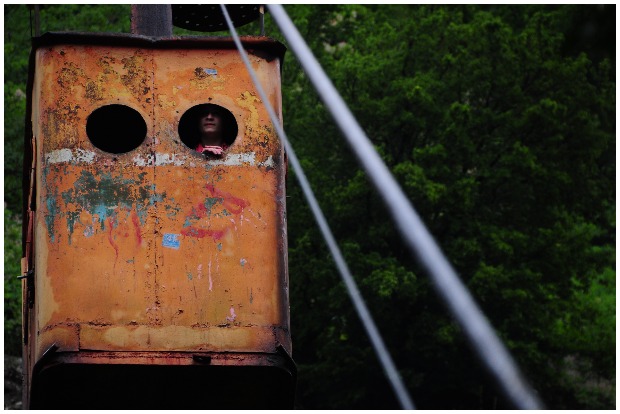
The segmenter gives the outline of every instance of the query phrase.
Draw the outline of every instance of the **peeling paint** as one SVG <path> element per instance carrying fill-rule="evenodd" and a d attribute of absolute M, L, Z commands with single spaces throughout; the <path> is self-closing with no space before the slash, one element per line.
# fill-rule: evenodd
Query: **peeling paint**
<path fill-rule="evenodd" d="M 46 204 L 48 208 L 46 219 L 50 236 L 54 240 L 54 222 L 63 216 L 66 220 L 70 241 L 77 223 L 87 228 L 99 221 L 99 230 L 104 231 L 109 223 L 118 223 L 129 219 L 133 224 L 138 245 L 142 243 L 140 227 L 144 225 L 146 219 L 147 207 L 142 200 L 154 198 L 151 194 L 152 186 L 145 181 L 144 174 L 140 174 L 137 178 L 125 178 L 107 173 L 101 173 L 96 176 L 89 170 L 81 170 L 80 174 L 71 188 L 61 193 L 60 197 L 53 191 L 47 194 Z M 84 212 L 92 216 L 93 223 L 83 223 L 81 217 Z M 96 233 L 97 229 L 93 227 L 92 232 L 86 229 L 84 234 L 88 237 Z M 58 206 L 59 197 L 63 201 L 62 212 Z"/>
<path fill-rule="evenodd" d="M 45 161 L 50 164 L 65 163 L 78 165 L 81 164 L 92 164 L 95 162 L 97 154 L 95 152 L 78 148 L 73 150 L 68 148 L 61 149 L 48 152 L 45 156 Z"/>
<path fill-rule="evenodd" d="M 57 202 L 56 203 L 57 198 L 52 194 L 52 196 L 48 197 L 46 201 L 47 213 L 45 216 L 45 221 L 47 225 L 48 234 L 52 243 L 54 243 L 56 234 L 54 230 L 55 230 L 55 223 L 56 217 L 59 213 Z"/>
<path fill-rule="evenodd" d="M 149 155 L 146 159 L 140 154 L 139 154 L 135 156 L 132 160 L 136 166 L 142 167 L 153 164 L 153 157 Z"/>
<path fill-rule="evenodd" d="M 145 157 L 141 153 L 135 156 L 131 159 L 135 165 L 140 167 L 149 166 L 166 166 L 170 165 L 179 166 L 183 166 L 187 165 L 192 167 L 196 166 L 195 161 L 195 156 L 185 154 L 169 153 L 158 153 Z M 257 165 L 262 166 L 273 166 L 273 158 L 257 164 L 255 152 L 247 152 L 245 153 L 227 153 L 223 159 L 212 159 L 203 161 L 205 164 L 215 166 L 241 166 L 246 165 L 253 166 Z"/>
<path fill-rule="evenodd" d="M 69 162 L 73 159 L 73 155 L 70 149 L 65 148 L 65 149 L 56 150 L 46 154 L 46 162 L 51 164 L 63 162 Z"/>
<path fill-rule="evenodd" d="M 252 166 L 256 164 L 256 152 L 248 152 L 250 153 L 227 154 L 226 158 L 222 160 L 211 160 L 208 164 L 215 165 L 236 166 L 240 166 L 246 164 Z"/>
<path fill-rule="evenodd" d="M 265 162 L 261 163 L 259 163 L 259 166 L 264 167 L 268 167 L 273 168 L 275 167 L 275 163 L 273 159 L 273 156 L 270 155 Z"/>
<path fill-rule="evenodd" d="M 176 154 L 156 153 L 155 156 L 155 163 L 154 161 L 155 166 L 160 166 L 171 165 L 180 166 L 185 163 L 186 156 L 179 156 Z"/>

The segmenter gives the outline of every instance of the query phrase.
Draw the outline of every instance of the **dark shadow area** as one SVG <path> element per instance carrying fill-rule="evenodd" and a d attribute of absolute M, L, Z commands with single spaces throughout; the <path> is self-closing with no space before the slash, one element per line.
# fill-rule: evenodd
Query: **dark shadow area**
<path fill-rule="evenodd" d="M 140 146 L 146 137 L 147 129 L 146 123 L 141 114 L 136 110 L 124 105 L 116 104 L 101 107 L 93 111 L 87 120 L 86 131 L 89 138 L 94 146 L 106 152 L 118 154 L 128 152 L 135 149 Z"/>
<path fill-rule="evenodd" d="M 197 409 L 293 409 L 294 381 L 292 375 L 284 369 L 265 366 L 209 366 L 199 365 L 177 366 L 81 364 L 62 364 L 51 366 L 40 372 L 33 386 L 31 409 Z"/>

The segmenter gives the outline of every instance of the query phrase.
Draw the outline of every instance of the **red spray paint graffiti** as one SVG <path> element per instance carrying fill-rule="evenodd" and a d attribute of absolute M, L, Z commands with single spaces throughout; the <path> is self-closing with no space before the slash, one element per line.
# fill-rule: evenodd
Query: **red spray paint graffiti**
<path fill-rule="evenodd" d="M 249 204 L 246 200 L 242 199 L 220 190 L 209 184 L 204 186 L 208 194 L 207 200 L 216 200 L 215 202 L 220 203 L 228 212 L 234 216 L 239 216 Z M 198 228 L 194 226 L 188 226 L 180 232 L 185 236 L 197 238 L 212 237 L 214 241 L 221 240 L 234 225 L 228 224 L 222 228 L 216 229 L 210 229 Z M 193 207 L 191 214 L 186 216 L 186 221 L 198 221 L 209 217 L 211 213 L 209 208 L 207 208 L 208 203 L 203 202 Z"/>

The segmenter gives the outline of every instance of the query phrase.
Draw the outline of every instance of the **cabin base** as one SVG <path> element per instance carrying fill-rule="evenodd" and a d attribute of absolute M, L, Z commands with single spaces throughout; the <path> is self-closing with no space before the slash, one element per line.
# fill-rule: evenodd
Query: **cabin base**
<path fill-rule="evenodd" d="M 126 360 L 136 358 L 129 355 L 101 355 L 103 363 L 84 363 L 85 358 L 71 353 L 60 353 L 45 359 L 45 365 L 34 370 L 29 409 L 212 409 L 293 409 L 296 371 L 292 360 L 283 352 L 276 354 L 186 354 L 166 355 L 164 359 L 151 355 L 152 364 L 128 364 Z M 109 363 L 111 358 L 115 358 L 115 363 Z M 143 354 L 139 358 L 150 358 Z M 173 365 L 165 365 L 166 361 Z"/>

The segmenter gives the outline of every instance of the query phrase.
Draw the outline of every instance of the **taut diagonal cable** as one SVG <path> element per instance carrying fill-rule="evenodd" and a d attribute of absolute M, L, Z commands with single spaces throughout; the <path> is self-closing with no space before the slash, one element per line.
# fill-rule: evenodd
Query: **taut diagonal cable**
<path fill-rule="evenodd" d="M 268 5 L 270 12 L 324 103 L 328 108 L 377 190 L 381 195 L 404 239 L 412 251 L 429 275 L 436 289 L 462 328 L 483 362 L 499 383 L 500 388 L 516 407 L 524 409 L 540 409 L 542 405 L 521 374 L 517 366 L 504 346 L 445 257 L 409 201 L 377 153 L 372 144 L 359 125 L 284 10 L 281 5 Z"/>
<path fill-rule="evenodd" d="M 222 10 L 232 36 L 263 103 L 280 138 L 284 144 L 288 159 L 295 171 L 299 182 L 338 268 L 359 316 L 368 334 L 374 348 L 398 399 L 404 409 L 414 409 L 414 405 L 402 381 L 377 328 L 368 310 L 353 278 L 333 236 L 329 227 L 290 143 L 251 65 L 230 18 L 225 6 L 221 5 Z"/>

